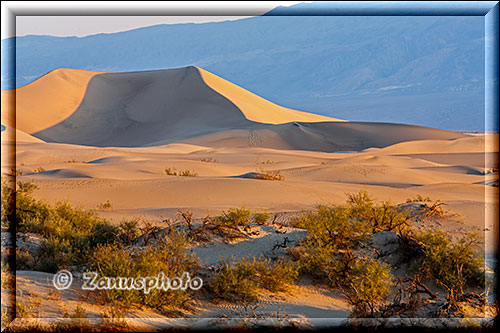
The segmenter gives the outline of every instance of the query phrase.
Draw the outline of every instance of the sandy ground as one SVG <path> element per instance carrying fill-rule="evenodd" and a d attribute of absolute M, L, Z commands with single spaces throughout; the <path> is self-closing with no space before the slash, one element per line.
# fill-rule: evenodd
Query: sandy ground
<path fill-rule="evenodd" d="M 354 153 L 331 153 L 253 148 L 213 148 L 181 144 L 176 144 L 147 148 L 102 148 L 34 142 L 18 142 L 16 155 L 17 169 L 24 173 L 17 180 L 34 182 L 40 187 L 34 194 L 52 203 L 63 200 L 88 209 L 98 209 L 99 205 L 109 200 L 112 208 L 98 211 L 102 215 L 115 221 L 137 217 L 155 222 L 164 217 L 173 218 L 179 209 L 190 208 L 197 217 L 219 214 L 225 209 L 244 206 L 250 209 L 276 212 L 308 210 L 321 203 L 341 203 L 345 201 L 345 194 L 364 188 L 378 200 L 388 200 L 399 203 L 418 194 L 446 202 L 450 211 L 459 215 L 455 219 L 467 227 L 495 232 L 494 217 L 498 212 L 498 185 L 498 172 L 490 173 L 497 162 L 494 158 L 496 146 L 491 146 L 485 153 L 485 138 L 477 136 L 451 140 L 422 141 L 422 153 L 416 154 L 415 142 L 400 143 L 386 148 Z M 278 169 L 284 177 L 285 181 L 270 181 L 244 178 L 246 173 Z M 166 168 L 192 171 L 198 174 L 195 178 L 165 175 Z M 2 171 L 7 172 L 15 166 L 4 163 Z M 494 249 L 496 243 L 492 243 L 489 249 Z"/>
<path fill-rule="evenodd" d="M 277 106 L 205 71 L 193 67 L 178 71 L 105 74 L 81 71 L 55 71 L 19 90 L 17 125 L 2 111 L 2 173 L 18 170 L 18 181 L 33 181 L 38 187 L 34 196 L 52 203 L 66 201 L 76 206 L 94 210 L 115 223 L 136 218 L 162 226 L 163 218 L 175 218 L 180 209 L 190 209 L 196 218 L 220 214 L 225 209 L 238 207 L 285 215 L 312 209 L 319 204 L 336 204 L 345 202 L 346 194 L 365 189 L 377 200 L 401 203 L 418 195 L 445 202 L 450 217 L 420 227 L 440 228 L 459 236 L 471 230 L 485 235 L 487 255 L 498 248 L 498 135 L 476 136 L 406 125 L 342 122 Z M 290 317 L 306 321 L 312 318 L 345 318 L 350 312 L 344 299 L 332 291 L 313 286 L 306 281 L 297 285 L 290 295 L 262 295 L 258 311 L 269 316 L 281 309 Z M 89 317 L 96 316 L 104 309 L 78 290 L 78 282 L 59 298 L 50 296 L 52 274 L 37 272 L 18 272 L 18 290 L 28 302 L 39 302 L 39 311 L 45 317 L 59 317 L 82 301 L 89 306 Z M 261 229 L 260 236 L 234 244 L 200 247 L 193 249 L 205 266 L 212 266 L 222 257 L 257 256 L 269 250 L 284 237 L 271 227 Z M 235 305 L 202 302 L 184 325 L 207 325 L 206 318 L 232 317 L 246 310 Z M 147 327 L 170 323 L 161 314 L 147 310 L 135 310 L 126 314 Z M 279 172 L 285 179 L 280 181 L 251 179 L 248 173 Z M 167 168 L 196 173 L 194 177 L 166 175 Z M 175 107 L 165 109 L 164 100 L 153 98 L 164 90 Z M 294 242 L 304 236 L 302 231 L 291 230 L 286 234 Z M 26 96 L 44 96 L 35 107 Z M 62 90 L 68 92 L 62 100 L 52 98 Z M 168 95 L 169 87 L 179 87 L 177 94 Z M 99 209 L 100 205 L 109 201 L 111 208 Z M 131 98 L 124 98 L 132 91 L 139 91 Z"/>

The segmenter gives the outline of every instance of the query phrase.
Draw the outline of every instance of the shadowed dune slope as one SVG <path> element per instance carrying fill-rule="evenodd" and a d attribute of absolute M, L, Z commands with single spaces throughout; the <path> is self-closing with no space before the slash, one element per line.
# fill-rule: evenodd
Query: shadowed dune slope
<path fill-rule="evenodd" d="M 384 147 L 397 143 L 412 140 L 454 139 L 465 136 L 458 133 L 416 126 L 396 124 L 349 122 L 285 108 L 272 103 L 204 70 L 191 66 L 175 69 L 120 73 L 101 73 L 63 69 L 54 71 L 25 87 L 17 90 L 17 128 L 44 141 L 103 147 L 109 146 L 124 147 L 156 146 L 178 142 L 211 147 L 235 146 L 240 147 L 258 147 L 332 152 L 347 150 L 358 150 L 373 147 Z"/>
<path fill-rule="evenodd" d="M 35 133 L 35 136 L 50 142 L 61 142 L 97 146 L 146 146 L 164 140 L 172 140 L 245 125 L 249 122 L 234 104 L 207 86 L 201 78 L 196 68 L 187 67 L 178 69 L 122 73 L 109 73 L 97 75 L 89 82 L 83 101 L 73 114 L 60 123 L 48 129 Z"/>
<path fill-rule="evenodd" d="M 373 147 L 380 148 L 406 141 L 415 140 L 447 140 L 466 137 L 466 135 L 454 132 L 412 125 L 385 123 L 355 122 L 328 122 L 306 123 L 293 122 L 279 125 L 256 124 L 249 129 L 230 130 L 222 131 L 188 139 L 182 141 L 191 144 L 213 147 L 258 147 L 278 149 L 286 149 L 330 152 L 343 151 L 357 151 Z"/>

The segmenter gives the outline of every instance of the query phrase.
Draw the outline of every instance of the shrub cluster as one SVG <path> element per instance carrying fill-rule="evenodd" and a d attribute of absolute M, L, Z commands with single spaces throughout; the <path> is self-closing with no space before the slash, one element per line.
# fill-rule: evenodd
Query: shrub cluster
<path fill-rule="evenodd" d="M 89 259 L 89 268 L 101 276 L 110 277 L 141 277 L 156 276 L 162 272 L 167 278 L 181 277 L 186 271 L 192 278 L 195 274 L 195 269 L 199 266 L 198 259 L 193 255 L 188 253 L 189 240 L 181 233 L 169 228 L 169 232 L 155 243 L 142 248 L 131 250 L 121 247 L 117 244 L 102 244 L 96 247 Z M 160 309 L 164 306 L 180 306 L 191 297 L 189 289 L 170 290 L 152 289 L 149 293 L 145 293 L 141 290 L 102 290 L 103 294 L 107 300 L 121 302 L 126 305 L 137 303 Z"/>
<path fill-rule="evenodd" d="M 342 289 L 345 296 L 348 302 L 353 308 L 354 316 L 362 317 L 369 315 L 374 318 L 375 312 L 388 297 L 391 291 L 392 279 L 391 270 L 390 266 L 376 259 L 355 260 L 352 269 L 352 273 L 350 278 Z"/>
<path fill-rule="evenodd" d="M 445 232 L 438 230 L 425 230 L 417 235 L 417 239 L 424 244 L 424 254 L 413 266 L 411 270 L 422 277 L 431 279 L 448 292 L 447 299 L 452 301 L 463 295 L 465 287 L 478 287 L 484 289 L 485 285 L 484 264 L 484 260 L 483 256 L 479 254 L 478 247 L 480 243 L 479 235 L 473 233 L 467 234 L 456 242 L 452 242 L 451 239 Z"/>
<path fill-rule="evenodd" d="M 254 176 L 255 179 L 270 180 L 284 181 L 285 177 L 282 175 L 280 170 L 266 170 L 259 168 L 258 167 L 258 172 Z"/>
<path fill-rule="evenodd" d="M 190 170 L 183 170 L 177 171 L 176 168 L 171 168 L 169 167 L 165 169 L 165 173 L 166 175 L 181 176 L 192 177 L 196 177 L 199 175 L 195 172 Z"/>
<path fill-rule="evenodd" d="M 250 258 L 246 257 L 238 260 L 233 263 L 227 260 L 221 263 L 217 269 L 217 272 L 209 284 L 209 286 L 217 298 L 233 301 L 248 303 L 258 301 L 258 288 L 263 288 L 273 292 L 282 291 L 286 291 L 295 280 L 297 278 L 298 272 L 296 265 L 291 262 L 280 261 L 274 262 L 269 259 L 257 258 Z"/>
<path fill-rule="evenodd" d="M 32 269 L 41 271 L 52 272 L 71 266 L 78 266 L 86 264 L 94 249 L 100 245 L 115 244 L 122 246 L 130 245 L 139 235 L 138 221 L 126 221 L 114 226 L 108 221 L 97 216 L 95 212 L 76 208 L 67 203 L 59 202 L 54 206 L 40 200 L 36 200 L 32 195 L 33 191 L 37 188 L 35 184 L 28 182 L 17 182 L 17 189 L 9 188 L 2 180 L 2 190 L 6 196 L 2 196 L 2 206 L 7 205 L 4 200 L 14 194 L 16 200 L 15 204 L 17 231 L 23 233 L 33 233 L 41 235 L 43 239 L 40 250 L 36 255 L 18 249 L 17 258 L 18 269 Z"/>
<path fill-rule="evenodd" d="M 245 226 L 250 223 L 250 219 L 252 214 L 250 210 L 249 210 L 244 207 L 240 208 L 231 208 L 226 212 L 225 210 L 222 215 L 219 219 L 222 223 L 229 227 Z"/>

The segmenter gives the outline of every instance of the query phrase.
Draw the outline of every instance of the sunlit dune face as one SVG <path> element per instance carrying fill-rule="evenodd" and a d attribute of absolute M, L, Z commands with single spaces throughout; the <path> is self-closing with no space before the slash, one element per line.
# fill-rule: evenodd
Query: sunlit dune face
<path fill-rule="evenodd" d="M 49 73 L 35 81 L 23 87 L 16 89 L 2 91 L 2 123 L 16 128 L 24 132 L 31 134 L 50 127 L 62 121 L 71 115 L 78 107 L 84 98 L 88 83 L 93 77 L 101 72 L 70 69 L 58 69 Z M 11 110 L 14 106 L 14 95 L 15 97 L 15 110 Z"/>
<path fill-rule="evenodd" d="M 254 94 L 244 89 L 201 68 L 197 68 L 204 82 L 211 88 L 228 99 L 237 106 L 247 119 L 252 121 L 269 124 L 281 124 L 295 121 L 300 122 L 343 121 L 343 120 L 290 109 L 277 105 Z"/>

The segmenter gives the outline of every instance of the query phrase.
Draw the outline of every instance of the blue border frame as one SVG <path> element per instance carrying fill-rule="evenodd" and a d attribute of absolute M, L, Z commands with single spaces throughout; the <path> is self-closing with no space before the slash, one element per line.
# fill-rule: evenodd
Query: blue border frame
<path fill-rule="evenodd" d="M 369 1 L 365 2 L 347 1 L 333 1 L 331 2 L 319 2 L 308 4 L 301 4 L 290 7 L 278 7 L 268 12 L 264 16 L 485 16 L 485 129 L 498 131 L 499 107 L 499 1 L 455 1 L 451 2 L 441 1 Z M 143 15 L 198 15 L 202 16 L 217 15 L 254 15 L 246 9 L 239 9 L 230 8 L 207 12 L 201 8 L 199 13 L 194 13 L 192 9 L 184 11 L 182 9 L 170 10 L 163 8 L 140 9 L 136 8 L 121 8 L 83 9 L 75 7 L 69 8 L 52 8 L 48 10 L 40 7 L 36 8 L 10 8 L 6 6 L 7 30 L 15 31 L 15 15 L 106 15 L 110 16 Z M 347 321 L 342 318 L 315 318 L 310 321 L 315 323 L 318 329 L 336 327 L 344 325 Z M 15 79 L 15 47 L 7 51 L 2 48 L 2 66 L 10 66 L 13 70 Z M 409 318 L 409 324 L 426 326 L 427 318 L 420 318 L 420 322 L 414 318 Z M 433 328 L 446 327 L 438 325 L 439 317 L 436 322 L 430 322 Z M 460 318 L 449 318 L 450 324 L 460 321 Z M 370 321 L 366 324 L 376 324 Z"/>

